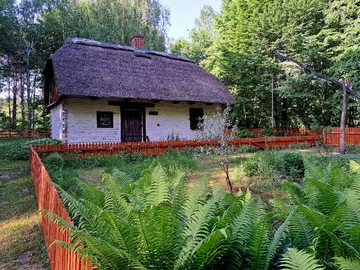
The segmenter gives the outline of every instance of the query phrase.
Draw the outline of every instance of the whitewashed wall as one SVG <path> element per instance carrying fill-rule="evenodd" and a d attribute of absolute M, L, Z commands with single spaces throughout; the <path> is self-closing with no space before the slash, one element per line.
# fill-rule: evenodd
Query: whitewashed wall
<path fill-rule="evenodd" d="M 214 105 L 208 106 L 203 103 L 199 103 L 190 105 L 186 102 L 181 102 L 178 104 L 174 104 L 171 102 L 161 102 L 156 104 L 154 108 L 147 108 L 146 111 L 146 135 L 149 137 L 150 141 L 166 141 L 169 135 L 173 132 L 178 135 L 180 139 L 188 140 L 196 138 L 196 131 L 190 129 L 190 117 L 189 108 L 204 108 L 204 115 L 212 115 L 216 113 L 216 106 Z M 158 112 L 158 115 L 149 115 L 149 111 L 154 111 Z"/>
<path fill-rule="evenodd" d="M 64 104 L 64 109 L 67 109 L 67 143 L 101 142 L 120 142 L 120 109 L 116 106 L 109 106 L 107 99 L 94 100 L 83 98 L 84 99 L 76 98 L 68 98 Z M 113 128 L 97 128 L 97 111 L 108 111 L 114 113 L 113 118 L 114 123 Z"/>
<path fill-rule="evenodd" d="M 63 105 L 61 104 L 52 109 L 51 112 L 51 137 L 54 139 L 58 140 L 62 140 L 63 138 L 62 133 L 63 127 L 62 123 L 63 123 L 62 117 L 63 109 Z"/>
<path fill-rule="evenodd" d="M 121 139 L 121 123 L 120 108 L 116 106 L 108 106 L 108 99 L 103 99 L 93 100 L 86 98 L 68 98 L 64 103 L 52 109 L 51 119 L 52 127 L 52 138 L 61 140 L 68 143 L 103 142 L 119 142 Z M 151 141 L 166 141 L 172 133 L 182 139 L 195 139 L 196 135 L 196 131 L 190 129 L 190 119 L 189 108 L 204 108 L 204 115 L 212 115 L 216 113 L 216 105 L 212 105 L 208 106 L 203 103 L 198 103 L 191 105 L 185 102 L 181 102 L 176 104 L 161 101 L 160 103 L 156 103 L 154 108 L 145 108 L 146 118 L 146 134 Z M 97 128 L 97 111 L 110 111 L 114 113 L 114 124 L 113 128 Z M 156 111 L 159 115 L 149 115 L 149 111 Z M 63 123 L 63 128 L 60 123 Z"/>

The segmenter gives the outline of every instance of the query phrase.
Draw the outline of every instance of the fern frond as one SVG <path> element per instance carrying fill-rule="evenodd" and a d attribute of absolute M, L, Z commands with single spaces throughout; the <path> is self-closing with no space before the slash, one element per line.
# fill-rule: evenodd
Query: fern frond
<path fill-rule="evenodd" d="M 354 179 L 347 174 L 343 169 L 337 166 L 335 166 L 331 169 L 329 177 L 329 184 L 330 184 L 334 187 L 338 188 L 342 188 L 342 189 L 350 186 L 354 181 Z"/>
<path fill-rule="evenodd" d="M 180 253 L 177 261 L 175 265 L 175 269 L 181 269 L 186 263 L 195 251 L 200 247 L 202 243 L 206 238 L 209 233 L 209 229 L 208 224 L 209 224 L 209 220 L 213 217 L 216 210 L 216 203 L 223 198 L 224 194 L 222 193 L 216 194 L 207 201 L 206 201 L 204 205 L 198 204 L 196 210 L 191 217 L 187 223 L 187 226 L 184 231 L 184 239 L 188 239 L 187 240 Z"/>
<path fill-rule="evenodd" d="M 340 270 L 359 270 L 360 268 L 360 259 L 351 259 L 340 257 L 336 257 L 335 260 L 335 262 L 338 266 Z"/>
<path fill-rule="evenodd" d="M 312 179 L 304 179 L 304 185 L 305 191 L 307 195 L 312 206 L 319 210 L 325 214 L 330 214 L 339 202 L 338 196 L 333 186 L 327 183 L 318 180 Z"/>
<path fill-rule="evenodd" d="M 94 217 L 96 217 L 101 210 L 98 206 L 90 202 L 82 200 L 78 200 L 64 190 L 58 185 L 54 184 L 59 192 L 63 202 L 65 206 L 69 209 L 72 219 L 79 229 L 87 227 L 86 228 L 92 231 L 95 230 L 94 223 L 93 224 Z"/>
<path fill-rule="evenodd" d="M 292 203 L 297 204 L 302 204 L 306 203 L 306 195 L 299 184 L 294 183 L 292 182 L 286 181 L 281 184 L 283 189 L 288 195 L 292 202 Z"/>
<path fill-rule="evenodd" d="M 47 210 L 43 209 L 39 211 L 39 212 L 44 214 L 49 220 L 54 222 L 58 227 L 59 229 L 63 231 L 67 229 L 73 230 L 77 228 L 71 223 L 66 221 L 57 215 Z"/>
<path fill-rule="evenodd" d="M 305 205 L 301 205 L 297 207 L 296 212 L 302 215 L 306 218 L 309 223 L 314 227 L 312 228 L 323 227 L 326 222 L 326 216 L 322 213 Z"/>
<path fill-rule="evenodd" d="M 265 263 L 265 269 L 268 269 L 271 261 L 274 257 L 279 248 L 286 237 L 286 231 L 288 230 L 288 226 L 294 212 L 291 212 L 287 218 L 276 231 L 268 247 L 267 256 L 266 254 Z"/>
<path fill-rule="evenodd" d="M 147 206 L 156 206 L 164 202 L 169 202 L 170 200 L 170 189 L 168 179 L 166 174 L 162 166 L 158 164 L 154 169 L 151 175 L 151 179 L 150 192 L 148 195 L 147 200 Z"/>
<path fill-rule="evenodd" d="M 225 259 L 225 255 L 228 249 L 227 243 L 227 239 L 228 235 L 225 229 L 217 229 L 209 234 L 201 243 L 192 253 L 191 268 L 194 269 L 213 269 L 214 264 L 216 264 L 216 261 L 220 262 Z"/>
<path fill-rule="evenodd" d="M 87 248 L 88 252 L 88 257 L 97 265 L 101 268 L 110 269 L 147 269 L 141 262 L 132 255 L 123 250 L 113 246 L 107 242 L 99 238 L 92 236 L 85 232 L 81 231 L 77 231 L 76 235 L 78 239 L 81 239 L 81 243 Z M 74 252 L 79 252 L 79 249 L 82 249 L 81 245 L 75 246 Z"/>
<path fill-rule="evenodd" d="M 300 250 L 300 251 L 295 248 L 289 248 L 284 255 L 282 260 L 280 261 L 282 262 L 280 266 L 282 269 L 297 270 L 321 270 L 325 269 L 313 255 Z"/>
<path fill-rule="evenodd" d="M 299 214 L 295 212 L 291 218 L 289 226 L 289 229 L 290 235 L 294 245 L 299 248 L 304 249 L 312 245 L 314 241 L 317 236 L 317 234 L 312 223 L 307 220 L 304 216 Z"/>
<path fill-rule="evenodd" d="M 306 178 L 316 179 L 322 182 L 327 182 L 329 177 L 329 171 L 331 167 L 331 165 L 328 166 L 327 169 L 321 168 L 315 164 L 317 163 L 313 161 L 314 158 L 308 156 L 304 156 L 303 159 L 303 161 L 305 169 L 305 178 L 308 179 Z"/>
<path fill-rule="evenodd" d="M 204 174 L 203 174 L 199 180 L 190 190 L 187 201 L 185 203 L 184 208 L 184 212 L 187 219 L 191 219 L 190 218 L 193 214 L 195 210 L 196 205 L 200 202 L 199 201 L 203 200 L 204 198 L 205 193 L 209 191 L 208 182 L 209 176 L 209 172 L 208 172 Z"/>
<path fill-rule="evenodd" d="M 85 183 L 79 180 L 79 186 L 81 190 L 81 197 L 82 199 L 90 201 L 95 204 L 99 207 L 103 207 L 104 203 L 104 193 L 100 190 L 92 185 L 88 184 Z"/>
<path fill-rule="evenodd" d="M 131 176 L 126 173 L 115 168 L 113 170 L 111 175 L 118 181 L 121 186 L 126 186 L 130 184 L 135 182 L 135 181 Z"/>
<path fill-rule="evenodd" d="M 247 254 L 250 260 L 251 269 L 266 269 L 266 263 L 265 259 L 268 254 L 268 248 L 270 244 L 270 224 L 268 216 L 264 216 L 256 226 L 252 235 L 249 242 L 249 254 Z"/>

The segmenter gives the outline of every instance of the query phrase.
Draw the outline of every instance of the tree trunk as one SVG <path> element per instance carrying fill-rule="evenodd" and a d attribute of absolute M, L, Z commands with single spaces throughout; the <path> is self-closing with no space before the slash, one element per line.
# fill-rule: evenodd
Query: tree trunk
<path fill-rule="evenodd" d="M 8 82 L 8 96 L 7 101 L 8 99 L 8 117 L 9 115 L 8 127 L 10 130 L 11 126 L 11 119 L 10 121 L 11 117 L 11 79 L 9 75 Z"/>
<path fill-rule="evenodd" d="M 28 129 L 30 130 L 32 126 L 33 118 L 32 120 L 31 96 L 30 77 L 30 56 L 32 50 L 33 50 L 35 43 L 33 39 L 31 42 L 26 42 L 26 46 L 25 50 L 26 54 L 26 77 L 27 95 L 28 115 Z"/>
<path fill-rule="evenodd" d="M 27 96 L 28 114 L 28 128 L 30 131 L 32 124 L 32 116 L 31 95 L 30 78 L 29 60 L 29 55 L 27 55 L 26 73 L 26 80 L 27 92 Z"/>
<path fill-rule="evenodd" d="M 17 100 L 18 84 L 18 79 L 17 75 L 18 75 L 16 71 L 14 71 L 13 76 L 14 80 L 13 81 L 13 99 L 12 120 L 11 127 L 12 129 L 16 129 L 17 125 Z"/>
<path fill-rule="evenodd" d="M 25 106 L 24 87 L 24 83 L 23 79 L 24 77 L 24 73 L 23 70 L 20 74 L 20 90 L 21 108 L 22 126 L 22 128 L 25 128 L 26 117 L 25 114 Z"/>
<path fill-rule="evenodd" d="M 343 100 L 341 117 L 340 124 L 340 154 L 345 154 L 345 135 L 346 121 L 346 117 L 348 102 L 348 96 L 347 85 L 350 85 L 350 80 L 344 80 L 342 81 L 343 89 Z"/>
<path fill-rule="evenodd" d="M 283 99 L 282 110 L 281 115 L 281 119 L 282 135 L 285 136 L 286 136 L 287 130 L 286 132 L 287 128 L 287 112 L 288 108 L 287 101 L 286 99 Z"/>

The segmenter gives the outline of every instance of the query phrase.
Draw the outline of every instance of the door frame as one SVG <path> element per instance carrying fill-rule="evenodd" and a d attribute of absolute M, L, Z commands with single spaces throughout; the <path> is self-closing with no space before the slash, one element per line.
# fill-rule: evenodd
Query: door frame
<path fill-rule="evenodd" d="M 141 111 L 142 121 L 142 141 L 146 142 L 146 120 L 145 105 L 144 107 L 136 106 L 122 106 L 120 107 L 121 119 L 121 124 L 120 122 L 121 130 L 121 138 L 120 136 L 121 142 L 124 142 L 124 122 L 125 124 L 124 118 L 125 112 L 123 111 L 130 110 L 134 110 Z"/>

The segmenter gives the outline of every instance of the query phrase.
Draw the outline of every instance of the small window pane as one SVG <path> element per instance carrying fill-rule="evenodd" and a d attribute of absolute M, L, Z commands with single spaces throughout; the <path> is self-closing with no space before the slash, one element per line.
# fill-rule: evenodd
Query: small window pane
<path fill-rule="evenodd" d="M 97 127 L 100 128 L 113 128 L 113 112 L 97 112 Z"/>

